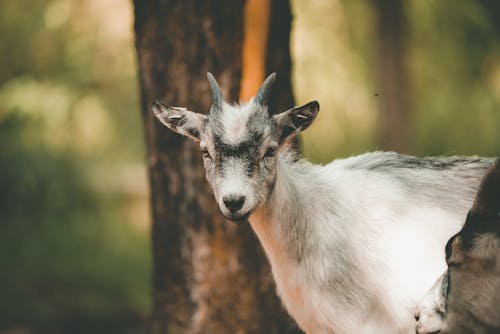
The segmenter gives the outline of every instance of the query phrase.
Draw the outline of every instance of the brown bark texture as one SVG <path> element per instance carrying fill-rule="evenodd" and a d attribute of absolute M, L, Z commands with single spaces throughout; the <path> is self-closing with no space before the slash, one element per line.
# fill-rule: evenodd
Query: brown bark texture
<path fill-rule="evenodd" d="M 268 264 L 261 247 L 247 222 L 237 225 L 223 219 L 204 176 L 200 153 L 195 143 L 169 131 L 153 118 L 150 105 L 155 98 L 169 105 L 187 107 L 191 110 L 206 113 L 211 105 L 211 94 L 206 78 L 206 71 L 212 72 L 218 80 L 227 101 L 238 99 L 242 69 L 241 52 L 243 37 L 244 0 L 134 0 L 136 41 L 143 116 L 146 134 L 147 162 L 151 190 L 153 257 L 153 312 L 151 326 L 151 333 L 289 333 L 298 332 L 293 322 L 286 314 L 278 300 Z M 268 71 L 277 71 L 279 75 L 275 105 L 285 108 L 294 104 L 290 86 L 290 59 L 288 43 L 291 16 L 288 1 L 278 0 L 273 3 L 271 16 L 280 16 L 277 10 L 282 10 L 285 15 L 279 28 L 271 24 L 268 53 Z"/>
<path fill-rule="evenodd" d="M 406 62 L 406 39 L 407 23 L 404 11 L 404 0 L 374 0 L 378 29 L 378 63 L 379 99 L 379 140 L 383 149 L 395 150 L 404 153 L 411 153 L 411 132 L 409 115 L 409 99 Z"/>

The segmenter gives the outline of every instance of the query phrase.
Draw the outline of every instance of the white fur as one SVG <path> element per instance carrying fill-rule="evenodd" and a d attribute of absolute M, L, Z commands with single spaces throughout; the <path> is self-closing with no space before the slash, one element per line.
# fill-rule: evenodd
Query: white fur
<path fill-rule="evenodd" d="M 244 135 L 247 129 L 246 126 L 248 120 L 250 116 L 254 111 L 255 107 L 251 102 L 239 105 L 232 105 L 225 102 L 222 109 L 221 118 L 222 127 L 224 130 L 224 135 L 223 139 L 226 143 L 234 145 L 239 143 L 245 137 Z"/>
<path fill-rule="evenodd" d="M 255 204 L 255 199 L 251 190 L 249 177 L 246 176 L 244 162 L 240 159 L 230 158 L 225 161 L 224 166 L 225 177 L 223 178 L 219 187 L 218 199 L 218 203 L 223 203 L 223 198 L 226 196 L 233 195 L 244 196 L 246 199 L 243 206 L 240 210 L 242 212 L 248 212 Z M 224 214 L 229 214 L 229 211 L 222 204 L 220 207 Z"/>
<path fill-rule="evenodd" d="M 466 214 L 466 208 L 452 212 L 443 210 L 434 200 L 425 200 L 403 186 L 395 176 L 367 170 L 346 168 L 355 158 L 338 161 L 324 167 L 303 163 L 291 164 L 279 157 L 275 188 L 269 200 L 250 217 L 250 223 L 258 236 L 269 258 L 279 294 L 288 311 L 307 333 L 364 333 L 369 334 L 414 333 L 415 322 L 413 318 L 415 307 L 445 268 L 443 249 L 448 238 L 460 229 L 461 219 Z M 304 223 L 304 232 L 301 236 L 301 246 L 308 248 L 307 254 L 298 262 L 290 248 L 290 231 L 285 228 L 291 219 L 298 219 Z M 349 277 L 350 266 L 362 269 L 353 277 Z M 361 289 L 351 288 L 358 282 L 362 284 Z M 328 284 L 332 279 L 339 280 L 339 284 Z"/>

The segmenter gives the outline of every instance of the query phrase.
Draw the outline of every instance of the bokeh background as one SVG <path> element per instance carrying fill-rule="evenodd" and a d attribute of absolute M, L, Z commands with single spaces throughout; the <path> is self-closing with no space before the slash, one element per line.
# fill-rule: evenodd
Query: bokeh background
<path fill-rule="evenodd" d="M 151 287 L 150 222 L 142 122 L 140 113 L 133 29 L 132 2 L 122 0 L 17 0 L 0 2 L 0 333 L 142 333 L 151 308 Z M 404 64 L 407 71 L 410 151 L 420 155 L 471 154 L 496 156 L 500 150 L 500 1 L 409 0 L 404 2 L 405 38 Z M 303 153 L 316 163 L 381 148 L 377 135 L 380 124 L 378 70 L 376 12 L 370 0 L 292 0 L 293 22 L 291 42 L 294 93 L 298 104 L 314 99 L 321 103 L 322 110 L 316 122 L 302 137 Z"/>

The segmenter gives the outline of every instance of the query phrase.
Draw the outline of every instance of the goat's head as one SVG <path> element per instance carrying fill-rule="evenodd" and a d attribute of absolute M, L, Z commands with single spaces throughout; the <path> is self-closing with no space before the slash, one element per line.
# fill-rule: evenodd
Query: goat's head
<path fill-rule="evenodd" d="M 470 332 L 471 325 L 474 332 L 500 332 L 500 326 L 500 259 L 500 159 L 497 159 L 485 175 L 472 208 L 461 231 L 449 240 L 446 249 L 446 257 L 449 273 L 449 285 L 446 303 L 447 307 L 447 312 L 445 316 L 443 333 L 461 333 Z"/>
<path fill-rule="evenodd" d="M 446 259 L 448 266 L 447 274 L 440 284 L 447 287 L 446 293 L 442 294 L 445 307 L 444 314 L 439 314 L 441 321 L 439 330 L 432 333 L 500 333 L 500 319 L 498 315 L 500 311 L 500 157 L 495 162 L 487 172 L 482 182 L 473 206 L 469 213 L 462 229 L 447 242 L 446 249 Z M 421 322 L 425 319 L 420 319 L 419 327 L 425 328 L 427 324 Z M 418 331 L 418 333 L 429 333 L 426 331 Z"/>
<path fill-rule="evenodd" d="M 213 95 L 213 103 L 207 116 L 183 108 L 166 106 L 156 100 L 151 106 L 155 116 L 167 127 L 198 142 L 202 153 L 206 176 L 213 189 L 215 197 L 223 214 L 231 220 L 244 220 L 256 209 L 266 202 L 273 188 L 276 177 L 277 154 L 287 140 L 308 127 L 314 120 L 319 110 L 319 104 L 315 101 L 288 110 L 273 116 L 268 109 L 268 101 L 276 77 L 274 73 L 268 76 L 253 99 L 249 103 L 231 105 L 225 102 L 219 86 L 213 76 L 208 72 L 208 79 Z"/>

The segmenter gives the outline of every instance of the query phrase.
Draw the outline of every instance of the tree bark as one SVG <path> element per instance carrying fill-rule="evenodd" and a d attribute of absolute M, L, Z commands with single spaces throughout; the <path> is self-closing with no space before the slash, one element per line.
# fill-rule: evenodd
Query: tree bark
<path fill-rule="evenodd" d="M 391 149 L 400 152 L 411 152 L 409 108 L 409 100 L 406 61 L 406 34 L 407 24 L 402 0 L 377 0 L 374 2 L 378 28 L 378 75 L 380 88 L 378 92 L 379 98 L 379 141 L 384 149 Z"/>
<path fill-rule="evenodd" d="M 272 0 L 271 6 L 270 24 L 268 38 L 268 44 L 266 56 L 266 69 L 267 73 L 277 72 L 277 80 L 270 103 L 270 109 L 272 113 L 276 113 L 284 111 L 295 105 L 292 92 L 291 77 L 291 57 L 289 45 L 292 17 L 289 0 Z"/>
<path fill-rule="evenodd" d="M 247 223 L 237 225 L 223 219 L 205 179 L 199 150 L 193 142 L 169 131 L 151 116 L 150 105 L 155 98 L 169 105 L 183 106 L 198 112 L 207 112 L 211 104 L 211 94 L 206 78 L 206 71 L 212 72 L 218 80 L 227 100 L 238 100 L 242 68 L 244 0 L 134 0 L 136 41 L 143 115 L 146 135 L 147 161 L 151 191 L 153 256 L 153 311 L 151 328 L 152 333 L 281 333 L 297 331 L 291 319 L 286 315 L 277 297 L 267 261 L 261 247 Z M 276 95 L 280 105 L 294 104 L 290 86 L 290 67 L 288 46 L 290 18 L 288 14 L 279 35 L 271 23 L 270 40 L 280 42 L 268 49 L 268 70 L 275 68 L 279 73 Z M 277 0 L 281 4 L 289 14 L 288 1 Z M 275 62 L 278 56 L 286 60 L 277 66 Z"/>

